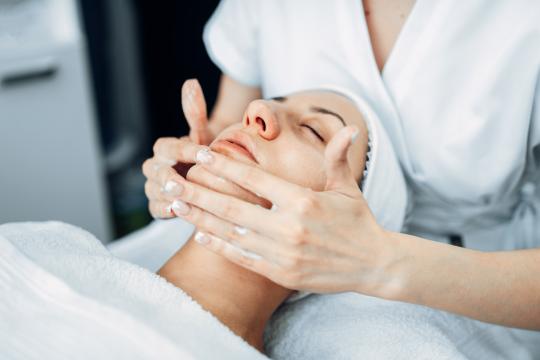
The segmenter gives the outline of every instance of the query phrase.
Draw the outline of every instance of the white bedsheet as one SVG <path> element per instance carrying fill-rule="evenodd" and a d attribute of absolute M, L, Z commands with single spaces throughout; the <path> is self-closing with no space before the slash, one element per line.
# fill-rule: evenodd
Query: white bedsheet
<path fill-rule="evenodd" d="M 155 222 L 141 231 L 110 246 L 113 256 L 91 235 L 75 227 L 59 223 L 31 223 L 0 225 L 0 353 L 0 358 L 19 359 L 45 359 L 72 358 L 85 359 L 150 358 L 243 359 L 266 358 L 234 334 L 180 290 L 148 270 L 117 258 L 122 257 L 154 271 L 185 242 L 194 228 L 180 220 Z M 511 329 L 487 324 L 420 306 L 389 301 L 351 293 L 332 295 L 314 295 L 282 306 L 274 315 L 265 335 L 268 354 L 275 359 L 499 359 L 535 359 Z"/>

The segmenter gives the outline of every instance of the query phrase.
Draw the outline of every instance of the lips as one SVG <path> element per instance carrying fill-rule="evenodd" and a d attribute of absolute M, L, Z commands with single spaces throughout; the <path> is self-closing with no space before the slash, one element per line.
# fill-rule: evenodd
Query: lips
<path fill-rule="evenodd" d="M 234 132 L 236 133 L 229 134 L 225 137 L 213 143 L 211 147 L 219 148 L 223 146 L 230 150 L 232 150 L 242 155 L 252 161 L 258 164 L 258 162 L 255 156 L 255 145 L 250 136 L 242 132 Z"/>

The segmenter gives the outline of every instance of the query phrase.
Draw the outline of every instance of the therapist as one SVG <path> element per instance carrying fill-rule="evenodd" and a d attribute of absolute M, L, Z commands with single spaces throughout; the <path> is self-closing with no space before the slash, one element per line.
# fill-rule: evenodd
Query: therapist
<path fill-rule="evenodd" d="M 514 327 L 540 329 L 540 26 L 540 3 L 536 0 L 501 1 L 483 0 L 371 0 L 286 1 L 223 0 L 208 23 L 203 36 L 210 56 L 223 72 L 215 108 L 207 123 L 204 101 L 198 83 L 191 82 L 184 88 L 183 107 L 191 127 L 190 138 L 157 140 L 154 156 L 144 165 L 152 214 L 161 216 L 175 198 L 174 214 L 208 230 L 207 224 L 218 219 L 225 225 L 202 243 L 210 249 L 289 288 L 319 292 L 353 291 L 384 298 L 425 305 L 485 321 Z M 349 89 L 366 100 L 379 115 L 391 139 L 413 194 L 405 229 L 410 235 L 386 231 L 377 224 L 359 190 L 340 186 L 336 178 L 348 176 L 338 156 L 328 156 L 326 166 L 334 181 L 325 192 L 313 192 L 232 160 L 215 161 L 206 153 L 198 153 L 212 182 L 219 176 L 247 188 L 276 204 L 272 218 L 256 219 L 249 216 L 250 204 L 229 197 L 217 210 L 211 198 L 197 192 L 170 165 L 177 162 L 196 162 L 197 153 L 223 126 L 240 120 L 248 103 L 256 98 L 283 95 L 300 89 L 315 88 L 327 82 Z M 222 244 L 228 240 L 262 257 L 245 257 Z M 251 242 L 245 232 L 255 231 L 269 243 Z M 182 185 L 167 193 L 167 180 Z M 295 205 L 279 206 L 285 198 L 296 199 Z M 269 261 L 279 253 L 284 261 Z M 155 187 L 164 188 L 162 195 L 156 195 Z M 230 231 L 237 224 L 242 231 Z"/>

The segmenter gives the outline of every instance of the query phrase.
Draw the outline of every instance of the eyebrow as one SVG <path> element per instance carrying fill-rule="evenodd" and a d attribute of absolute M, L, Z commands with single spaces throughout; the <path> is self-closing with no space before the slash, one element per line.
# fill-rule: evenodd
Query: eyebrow
<path fill-rule="evenodd" d="M 347 126 L 342 116 L 337 113 L 325 108 L 316 106 L 311 106 L 309 110 L 313 112 L 324 114 L 333 116 L 339 120 L 340 120 L 344 127 Z M 282 96 L 278 96 L 270 99 L 271 100 L 276 101 L 281 103 L 286 101 L 287 97 Z"/>
<path fill-rule="evenodd" d="M 325 108 L 315 106 L 311 106 L 313 107 L 310 107 L 310 110 L 317 113 L 325 114 L 333 116 L 340 120 L 344 127 L 346 126 L 346 124 L 343 118 L 338 114 L 332 111 Z"/>

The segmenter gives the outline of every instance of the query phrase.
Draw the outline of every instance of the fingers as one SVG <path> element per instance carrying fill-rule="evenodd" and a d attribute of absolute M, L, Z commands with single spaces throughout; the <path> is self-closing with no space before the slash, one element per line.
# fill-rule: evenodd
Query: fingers
<path fill-rule="evenodd" d="M 174 217 L 174 213 L 171 212 L 170 205 L 177 195 L 182 192 L 181 181 L 184 179 L 171 167 L 166 165 L 158 166 L 162 163 L 153 158 L 146 161 L 143 165 L 143 172 L 147 178 L 145 185 L 145 193 L 149 201 L 149 211 L 154 218 L 169 218 Z"/>
<path fill-rule="evenodd" d="M 308 190 L 298 185 L 282 179 L 253 166 L 236 161 L 216 152 L 208 151 L 204 151 L 202 156 L 198 157 L 200 163 L 208 170 L 216 175 L 223 177 L 264 198 L 279 206 L 286 206 L 296 199 L 303 196 Z"/>
<path fill-rule="evenodd" d="M 230 261 L 240 266 L 267 278 L 275 282 L 279 279 L 279 275 L 281 274 L 279 266 L 268 260 L 263 257 L 258 257 L 246 252 L 215 236 L 208 234 L 209 239 L 204 246 L 213 252 L 226 258 Z"/>
<path fill-rule="evenodd" d="M 183 179 L 176 169 L 180 168 L 178 165 L 184 165 L 186 172 L 190 165 L 195 163 L 196 155 L 199 150 L 207 147 L 193 143 L 187 136 L 180 138 L 161 138 L 156 141 L 154 145 L 154 156 L 143 163 L 142 170 L 147 179 L 145 186 L 145 192 L 149 200 L 149 210 L 152 215 L 157 218 L 168 218 L 174 215 L 167 209 L 172 201 L 171 196 L 176 195 L 174 192 L 167 191 L 163 192 L 163 189 L 167 189 L 167 184 L 180 184 Z M 175 190 L 182 191 L 177 186 Z M 169 190 L 174 190 L 169 186 Z"/>
<path fill-rule="evenodd" d="M 258 205 L 255 205 L 230 195 L 223 194 L 191 182 L 183 181 L 184 188 L 182 194 L 177 198 L 190 205 L 190 210 L 181 215 L 186 218 L 189 217 L 189 212 L 193 210 L 195 206 L 225 220 L 231 222 L 260 233 L 278 238 L 284 230 L 278 226 L 273 226 L 274 222 L 281 224 L 288 223 L 290 219 L 284 218 L 284 215 L 278 211 L 273 211 Z"/>
<path fill-rule="evenodd" d="M 181 92 L 181 97 L 182 109 L 190 127 L 190 139 L 197 144 L 207 144 L 211 141 L 208 129 L 208 123 L 206 105 L 203 92 L 198 81 L 195 79 L 191 79 L 184 82 Z"/>
<path fill-rule="evenodd" d="M 198 235 L 208 234 L 216 236 L 224 240 L 234 246 L 250 253 L 256 254 L 272 261 L 279 262 L 282 256 L 278 256 L 277 250 L 282 242 L 273 242 L 269 239 L 253 231 L 248 230 L 239 226 L 219 218 L 194 206 L 187 216 L 180 215 L 182 218 L 195 225 L 201 234 Z"/>
<path fill-rule="evenodd" d="M 148 180 L 145 184 L 145 191 L 148 198 L 154 200 L 172 201 L 182 193 L 183 189 L 182 183 L 184 179 L 171 167 L 164 166 L 158 169 L 152 180 Z"/>
<path fill-rule="evenodd" d="M 325 169 L 327 180 L 325 190 L 331 190 L 338 191 L 347 195 L 354 196 L 358 191 L 358 186 L 349 165 L 347 156 L 349 148 L 357 135 L 359 130 L 355 127 L 348 126 L 339 131 L 330 141 L 325 150 Z"/>
<path fill-rule="evenodd" d="M 151 181 L 156 183 L 163 187 L 170 180 L 181 181 L 182 177 L 171 166 L 163 165 L 157 160 L 152 158 L 147 160 L 143 163 L 143 174 L 147 177 L 148 181 Z"/>
<path fill-rule="evenodd" d="M 171 206 L 175 196 L 174 193 L 180 190 L 177 186 L 178 182 L 172 181 L 163 186 L 153 181 L 147 181 L 145 184 L 145 193 L 149 201 L 148 210 L 154 218 L 170 218 L 175 216 L 172 211 Z"/>
<path fill-rule="evenodd" d="M 181 92 L 182 97 L 181 101 L 184 114 L 191 128 L 196 130 L 208 127 L 207 119 L 206 104 L 202 90 L 199 83 L 196 79 L 191 79 L 184 82 Z"/>
<path fill-rule="evenodd" d="M 267 220 L 281 215 L 262 206 L 256 205 L 229 195 L 219 192 L 186 180 L 179 175 L 172 167 L 164 166 L 155 169 L 153 160 L 148 160 L 143 166 L 143 170 L 149 179 L 145 185 L 145 192 L 151 203 L 149 207 L 152 214 L 158 217 L 162 214 L 168 214 L 164 209 L 158 209 L 158 206 L 168 207 L 176 198 L 194 206 L 189 206 L 189 211 L 181 215 L 189 221 L 189 212 L 197 207 L 202 209 L 221 218 L 254 230 L 271 234 L 278 234 L 278 228 L 273 226 Z M 202 181 L 210 183 L 209 178 Z M 216 176 L 211 173 L 206 173 L 210 176 Z M 255 197 L 254 201 L 259 198 Z"/>
<path fill-rule="evenodd" d="M 149 201 L 148 209 L 153 218 L 160 219 L 158 218 L 164 219 L 171 218 L 176 216 L 172 210 L 171 203 L 170 201 L 161 201 L 155 200 L 157 201 Z"/>
<path fill-rule="evenodd" d="M 170 167 L 178 162 L 187 163 L 195 163 L 196 155 L 199 150 L 206 148 L 207 147 L 193 143 L 188 137 L 183 137 L 181 138 L 160 138 L 155 142 L 153 150 L 154 152 L 154 156 L 157 160 L 169 164 Z"/>
<path fill-rule="evenodd" d="M 210 172 L 203 167 L 197 164 L 191 168 L 186 178 L 189 181 L 224 194 L 230 195 L 244 200 L 250 203 L 257 204 L 268 209 L 272 207 L 271 203 L 265 199 L 263 199 L 233 183 Z"/>

